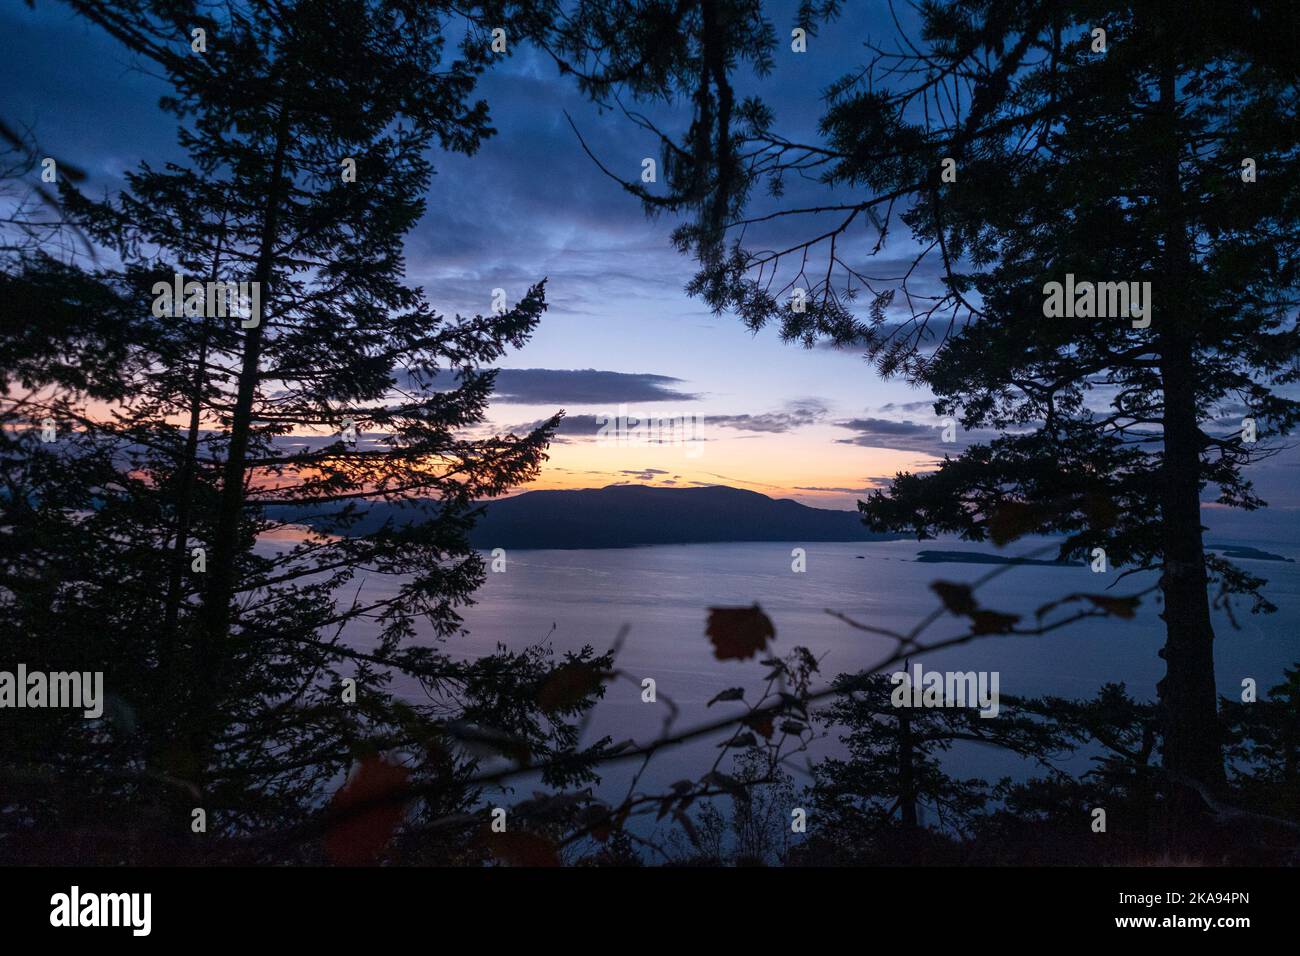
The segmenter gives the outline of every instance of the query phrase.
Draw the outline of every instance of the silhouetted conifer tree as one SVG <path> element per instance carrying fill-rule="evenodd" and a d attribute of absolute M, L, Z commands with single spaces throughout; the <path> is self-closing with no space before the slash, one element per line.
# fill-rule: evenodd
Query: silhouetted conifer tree
<path fill-rule="evenodd" d="M 97 242 L 106 262 L 94 271 L 30 253 L 4 279 L 5 418 L 4 661 L 105 672 L 111 721 L 32 722 L 2 743 L 6 763 L 23 765 L 28 785 L 5 820 L 58 832 L 88 826 L 219 854 L 223 843 L 191 835 L 190 808 L 204 807 L 215 838 L 289 826 L 316 811 L 350 765 L 378 751 L 401 754 L 406 779 L 427 794 L 410 827 L 471 807 L 476 792 L 464 782 L 486 746 L 535 759 L 566 752 L 574 759 L 545 776 L 552 783 L 591 778 L 570 720 L 591 706 L 598 684 L 542 709 L 537 693 L 562 665 L 603 666 L 589 650 L 556 662 L 544 648 L 461 663 L 418 635 L 421 621 L 437 639 L 454 635 L 484 571 L 467 538 L 478 504 L 534 477 L 558 418 L 522 437 L 484 435 L 481 426 L 495 376 L 483 368 L 524 343 L 545 310 L 542 283 L 521 292 L 514 307 L 469 317 L 443 317 L 404 278 L 403 241 L 424 214 L 432 146 L 470 153 L 489 132 L 486 105 L 471 96 L 487 50 L 468 37 L 458 56 L 447 51 L 441 22 L 451 5 L 348 1 L 220 6 L 126 1 L 70 4 L 161 70 L 175 90 L 162 104 L 177 117 L 184 160 L 141 163 L 120 195 L 93 202 L 63 184 L 63 208 Z M 176 279 L 241 285 L 257 297 L 219 315 L 210 296 L 190 310 L 159 297 Z M 406 519 L 365 534 L 348 533 L 369 502 L 403 502 Z M 288 508 L 314 512 L 314 529 L 280 540 Z M 403 703 L 389 687 L 395 675 L 426 690 L 428 703 Z M 50 774 L 78 795 L 67 802 L 42 789 Z M 258 845 L 257 852 L 302 858 L 299 847 Z M 38 424 L 55 418 L 60 439 L 41 442 Z"/>
<path fill-rule="evenodd" d="M 739 96 L 734 73 L 747 66 L 762 74 L 787 50 L 760 6 L 748 0 L 642 1 L 607 10 L 594 3 L 537 30 L 541 41 L 596 99 L 618 91 L 691 104 L 691 127 L 679 136 L 628 110 L 660 142 L 667 185 L 650 186 L 610 172 L 652 212 L 687 214 L 674 239 L 702 265 L 691 287 L 717 310 L 732 310 L 754 329 L 775 322 L 787 340 L 861 347 L 884 374 L 902 373 L 937 395 L 936 413 L 1004 434 L 952 457 L 931 475 L 904 475 L 862 505 L 872 527 L 1007 541 L 1026 533 L 1064 534 L 1063 555 L 1105 550 L 1109 563 L 1161 572 L 1167 673 L 1159 686 L 1168 776 L 1221 788 L 1224 776 L 1214 677 L 1212 607 L 1247 594 L 1253 610 L 1270 610 L 1260 578 L 1203 549 L 1202 494 L 1230 507 L 1260 508 L 1245 466 L 1273 452 L 1300 416 L 1290 392 L 1300 355 L 1296 310 L 1300 162 L 1294 4 L 1273 0 L 1231 5 L 1167 0 L 1131 3 L 935 0 L 917 5 L 917 31 L 867 45 L 867 64 L 829 87 L 817 137 L 788 136 L 762 98 Z M 1044 314 L 1049 285 L 1071 275 L 1118 307 L 1084 306 L 1079 315 Z M 873 279 L 872 258 L 886 248 L 899 219 L 913 244 Z M 1180 785 L 1173 832 L 1195 829 L 1202 799 Z M 840 5 L 808 3 L 799 9 L 808 38 Z M 1150 297 L 1133 321 L 1114 287 L 1138 295 L 1149 281 Z M 825 193 L 782 199 L 795 177 L 820 183 Z"/>

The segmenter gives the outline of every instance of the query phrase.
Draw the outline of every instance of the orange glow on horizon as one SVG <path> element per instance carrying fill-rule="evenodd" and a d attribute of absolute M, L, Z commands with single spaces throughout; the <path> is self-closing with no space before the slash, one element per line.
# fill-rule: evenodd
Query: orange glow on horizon
<path fill-rule="evenodd" d="M 815 507 L 851 510 L 875 488 L 885 487 L 897 472 L 933 470 L 937 459 L 917 452 L 879 447 L 865 447 L 835 441 L 844 434 L 837 429 L 811 428 L 789 433 L 722 435 L 692 446 L 642 443 L 614 444 L 585 439 L 562 439 L 552 444 L 538 479 L 512 492 L 598 488 L 620 483 L 684 488 L 723 484 L 755 491 L 773 498 L 790 498 Z"/>

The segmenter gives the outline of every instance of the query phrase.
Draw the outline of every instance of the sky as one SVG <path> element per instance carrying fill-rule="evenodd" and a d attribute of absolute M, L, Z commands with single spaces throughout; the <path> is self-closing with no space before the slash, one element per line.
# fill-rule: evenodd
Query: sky
<path fill-rule="evenodd" d="M 774 328 L 751 334 L 734 315 L 716 315 L 684 291 L 694 263 L 671 247 L 672 218 L 647 219 L 637 201 L 604 175 L 583 151 L 566 112 L 602 163 L 633 180 L 640 174 L 642 157 L 658 157 L 657 143 L 623 117 L 586 101 L 548 58 L 520 45 L 484 78 L 478 91 L 489 103 L 496 133 L 471 157 L 436 153 L 427 214 L 407 241 L 408 277 L 440 312 L 487 313 L 494 288 L 514 300 L 545 276 L 549 308 L 529 344 L 504 358 L 489 419 L 496 429 L 518 431 L 563 409 L 567 416 L 534 489 L 599 487 L 624 482 L 680 487 L 723 483 L 822 507 L 847 509 L 898 471 L 924 469 L 978 435 L 944 445 L 928 394 L 899 380 L 883 381 L 858 352 L 782 344 Z M 119 189 L 125 169 L 175 156 L 174 120 L 157 108 L 165 89 L 112 40 L 56 3 L 0 0 L 0 31 L 8 38 L 0 64 L 0 116 L 30 128 L 44 149 L 88 170 L 90 192 Z M 773 74 L 743 81 L 772 105 L 784 130 L 813 135 L 825 85 L 863 61 L 863 40 L 892 33 L 881 1 L 848 4 L 847 14 L 812 38 L 804 55 L 779 42 Z M 688 419 L 700 441 L 682 444 L 608 440 L 608 423 L 620 417 Z M 1259 469 L 1260 487 L 1276 506 L 1296 509 L 1297 456 L 1287 453 Z M 769 4 L 779 37 L 793 25 L 795 2 Z M 690 119 L 684 109 L 660 108 L 652 115 L 679 132 Z M 866 251 L 876 238 L 874 229 L 848 235 Z M 905 235 L 886 259 L 908 253 Z"/>

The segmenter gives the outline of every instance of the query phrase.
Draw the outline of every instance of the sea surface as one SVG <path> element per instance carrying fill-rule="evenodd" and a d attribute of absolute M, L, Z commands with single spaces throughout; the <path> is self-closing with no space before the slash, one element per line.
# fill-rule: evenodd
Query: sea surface
<path fill-rule="evenodd" d="M 588 645 L 603 652 L 625 631 L 615 666 L 624 678 L 611 682 L 584 729 L 584 742 L 606 737 L 648 742 L 670 725 L 677 732 L 737 711 L 741 703 L 707 703 L 724 688 L 745 687 L 747 701 L 758 698 L 766 670 L 757 661 L 717 661 L 705 632 L 709 607 L 759 605 L 771 618 L 777 635 L 768 652 L 781 657 L 801 644 L 820 660 L 820 685 L 840 674 L 873 667 L 892 654 L 892 640 L 854 628 L 828 613 L 832 610 L 868 626 L 907 632 L 939 606 L 932 581 L 973 582 L 998 569 L 994 564 L 918 562 L 918 552 L 935 550 L 1050 558 L 1041 540 L 1023 540 L 1002 550 L 953 540 L 931 542 L 741 543 L 653 546 L 604 550 L 519 550 L 507 552 L 505 572 L 489 573 L 475 605 L 464 610 L 465 633 L 445 640 L 446 652 L 465 659 L 490 654 L 499 644 L 515 650 L 547 642 L 559 653 Z M 913 657 L 929 670 L 997 671 L 1001 695 L 1089 697 L 1106 682 L 1123 682 L 1137 699 L 1151 700 L 1165 666 L 1157 655 L 1165 637 L 1156 596 L 1146 596 L 1134 620 L 1089 619 L 1043 636 L 982 637 L 964 645 Z M 1269 580 L 1266 592 L 1279 611 L 1252 616 L 1247 605 L 1237 609 L 1235 625 L 1224 612 L 1216 612 L 1216 679 L 1221 695 L 1240 696 L 1243 678 L 1254 678 L 1262 694 L 1300 659 L 1300 564 L 1239 557 L 1240 566 Z M 975 592 L 981 606 L 1032 619 L 1036 608 L 1076 592 L 1129 595 L 1155 584 L 1155 574 L 1095 573 L 1083 566 L 1019 566 L 1002 571 Z M 637 792 L 656 792 L 681 779 L 698 779 L 715 765 L 721 734 L 659 752 L 636 781 Z M 944 759 L 949 772 L 962 776 L 1025 778 L 1035 768 L 990 746 L 958 745 Z M 797 789 L 807 784 L 807 761 L 844 752 L 832 729 L 787 765 Z M 640 766 L 639 762 L 607 767 L 595 792 L 608 800 L 622 797 Z M 924 644 L 964 633 L 963 621 L 945 613 L 924 632 Z M 1288 558 L 1300 558 L 1300 547 L 1285 542 L 1220 540 L 1215 543 L 1250 546 Z M 522 777 L 502 801 L 531 797 L 537 780 Z M 425 691 L 414 680 L 394 682 L 396 692 L 418 700 Z M 656 681 L 657 702 L 642 702 L 644 678 Z M 792 548 L 806 551 L 806 571 L 792 571 Z M 1079 756 L 1071 770 L 1086 769 L 1087 756 Z"/>
<path fill-rule="evenodd" d="M 932 581 L 974 582 L 997 568 L 990 564 L 918 562 L 920 550 L 1050 556 L 1039 551 L 1046 542 L 1026 540 L 1002 550 L 963 542 L 739 543 L 657 546 L 610 550 L 541 550 L 508 552 L 505 572 L 491 573 L 465 617 L 466 634 L 446 641 L 449 652 L 468 657 L 490 653 L 499 644 L 513 649 L 548 641 L 559 653 L 589 645 L 602 652 L 627 628 L 615 666 L 628 677 L 611 683 L 589 722 L 584 737 L 646 742 L 662 731 L 671 712 L 666 697 L 679 710 L 671 726 L 678 731 L 735 711 L 740 703 L 707 704 L 721 689 L 742 686 L 751 701 L 763 690 L 765 669 L 756 661 L 717 661 L 705 632 L 708 607 L 758 605 L 771 617 L 777 637 L 768 651 L 782 656 L 801 644 L 819 659 L 822 681 L 873 666 L 891 655 L 892 640 L 858 630 L 826 612 L 834 611 L 871 626 L 907 632 L 938 606 Z M 983 637 L 964 645 L 912 658 L 930 670 L 997 671 L 1002 695 L 1088 697 L 1108 682 L 1124 682 L 1134 697 L 1151 700 L 1165 666 L 1156 654 L 1165 638 L 1156 595 L 1146 596 L 1134 620 L 1102 619 L 1082 621 L 1047 635 L 1031 637 Z M 1254 678 L 1261 692 L 1281 681 L 1283 669 L 1300 661 L 1300 563 L 1237 558 L 1243 567 L 1270 580 L 1266 592 L 1279 609 L 1272 615 L 1254 615 L 1240 607 L 1235 626 L 1225 613 L 1216 613 L 1216 678 L 1221 695 L 1240 696 L 1243 678 Z M 1075 592 L 1131 594 L 1153 585 L 1155 574 L 1094 573 L 1087 565 L 1019 566 L 1004 571 L 976 591 L 980 606 L 1032 618 L 1036 608 Z M 637 785 L 640 791 L 703 775 L 713 765 L 720 735 L 656 755 Z M 986 747 L 956 748 L 948 760 L 951 772 L 989 777 L 1025 775 L 1022 761 Z M 963 621 L 945 614 L 924 633 L 926 644 L 964 633 Z M 634 766 L 611 767 L 599 788 L 607 797 L 621 792 Z M 1223 544 L 1247 544 L 1286 558 L 1300 557 L 1294 544 L 1224 540 Z M 834 732 L 814 746 L 811 757 L 843 752 Z M 641 681 L 655 679 L 658 702 L 642 702 Z M 806 572 L 792 571 L 792 548 L 806 551 Z M 790 764 L 799 786 L 808 754 Z M 419 686 L 397 686 L 399 691 L 419 696 Z"/>

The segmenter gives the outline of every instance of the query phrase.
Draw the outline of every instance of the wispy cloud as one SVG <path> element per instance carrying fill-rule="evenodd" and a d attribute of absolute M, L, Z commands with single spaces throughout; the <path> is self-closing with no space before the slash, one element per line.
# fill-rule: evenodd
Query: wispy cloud
<path fill-rule="evenodd" d="M 502 403 L 529 404 L 623 404 L 639 402 L 693 401 L 700 396 L 672 388 L 683 380 L 669 376 L 649 373 L 627 373 L 594 369 L 572 370 L 534 368 L 530 369 L 501 369 L 497 375 L 495 401 Z"/>
<path fill-rule="evenodd" d="M 958 428 L 956 432 L 956 441 L 946 443 L 941 441 L 943 425 L 939 420 L 929 423 L 920 423 L 909 420 L 903 421 L 872 417 L 864 417 L 835 422 L 836 426 L 854 431 L 853 437 L 836 439 L 836 443 L 870 447 L 880 447 L 923 452 L 937 456 L 958 450 L 971 444 L 973 439 Z"/>
<path fill-rule="evenodd" d="M 705 426 L 714 426 L 754 432 L 781 433 L 819 423 L 826 418 L 829 409 L 822 400 L 813 398 L 790 401 L 782 410 L 757 414 L 705 415 Z"/>

